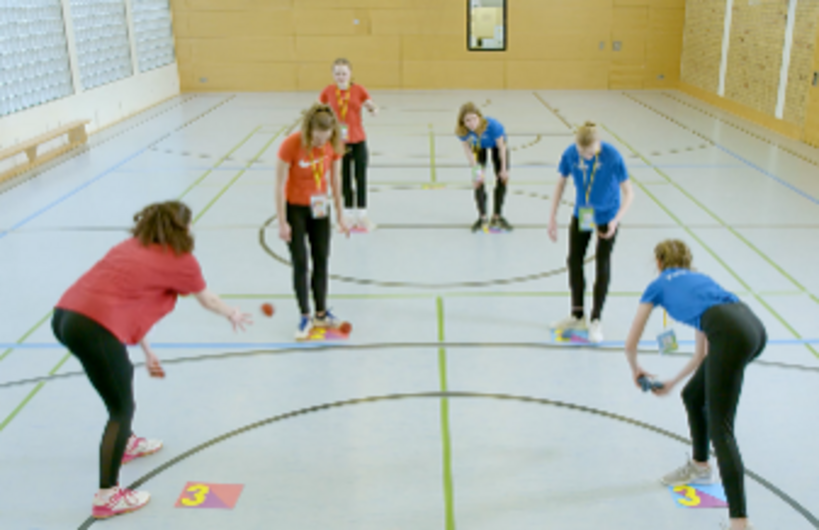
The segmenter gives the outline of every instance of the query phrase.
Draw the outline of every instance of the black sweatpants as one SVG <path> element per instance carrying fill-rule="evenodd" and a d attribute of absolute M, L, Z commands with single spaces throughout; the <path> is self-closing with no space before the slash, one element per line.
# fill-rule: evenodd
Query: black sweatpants
<path fill-rule="evenodd" d="M 312 261 L 312 275 L 310 283 L 312 290 L 317 313 L 323 313 L 326 309 L 326 303 L 328 288 L 328 264 L 330 248 L 331 225 L 329 216 L 319 219 L 313 219 L 310 206 L 300 206 L 287 203 L 287 221 L 291 228 L 291 239 L 289 246 L 293 270 L 293 283 L 299 306 L 302 315 L 310 315 L 308 280 L 308 264 L 307 246 L 308 240 Z"/>
<path fill-rule="evenodd" d="M 125 345 L 106 329 L 93 320 L 80 314 L 57 308 L 52 319 L 52 328 L 56 337 L 80 362 L 90 381 L 102 399 L 107 409 L 109 417 L 104 430 L 100 447 L 100 467 L 99 488 L 106 489 L 118 485 L 119 472 L 128 440 L 132 433 L 132 422 L 135 410 L 133 391 L 133 378 L 134 370 Z"/>
<path fill-rule="evenodd" d="M 709 456 L 709 440 L 713 444 L 729 507 L 730 518 L 742 518 L 747 517 L 744 483 L 744 467 L 734 432 L 734 424 L 746 366 L 762 352 L 767 340 L 766 330 L 754 313 L 743 302 L 715 306 L 707 310 L 701 318 L 701 327 L 708 339 L 708 354 L 682 392 L 682 397 L 687 410 L 690 430 L 693 443 L 693 460 L 707 463 Z"/>
<path fill-rule="evenodd" d="M 361 142 L 352 144 L 347 144 L 346 151 L 342 161 L 342 188 L 345 208 L 350 209 L 354 207 L 364 210 L 367 206 L 367 177 L 368 151 L 366 141 Z M 355 198 L 353 190 L 353 174 L 355 178 Z"/>
<path fill-rule="evenodd" d="M 500 173 L 502 168 L 499 148 L 495 147 L 489 149 L 479 148 L 475 152 L 477 164 L 485 170 L 488 161 L 489 151 L 492 151 L 492 160 L 496 178 L 496 184 L 494 190 L 494 215 L 499 216 L 502 214 L 502 210 L 507 189 L 507 184 L 500 177 Z M 485 217 L 487 210 L 487 197 L 485 183 L 475 189 L 475 199 L 478 210 L 481 217 Z M 506 155 L 507 172 L 510 166 L 510 156 L 509 151 L 507 148 Z"/>
<path fill-rule="evenodd" d="M 572 302 L 572 314 L 583 314 L 584 296 L 586 285 L 584 267 L 584 261 L 588 246 L 593 235 L 593 231 L 586 232 L 580 230 L 578 217 L 573 217 L 571 223 L 569 234 L 569 255 L 567 261 Z M 596 227 L 598 234 L 595 254 L 596 272 L 593 296 L 593 306 L 590 320 L 596 320 L 600 319 L 604 304 L 607 296 L 611 275 L 611 256 L 619 228 L 611 239 L 602 239 L 599 234 L 608 232 L 608 224 Z"/>

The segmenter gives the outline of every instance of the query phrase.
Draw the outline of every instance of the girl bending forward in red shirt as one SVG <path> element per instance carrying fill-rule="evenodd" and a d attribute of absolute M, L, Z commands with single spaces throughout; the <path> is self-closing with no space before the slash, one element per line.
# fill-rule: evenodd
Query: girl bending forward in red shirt
<path fill-rule="evenodd" d="M 105 518 L 134 511 L 146 505 L 150 497 L 148 493 L 119 487 L 120 465 L 158 451 L 162 446 L 161 442 L 137 437 L 131 432 L 135 407 L 133 389 L 134 369 L 125 346 L 139 343 L 145 353 L 147 369 L 152 377 L 164 377 L 164 371 L 145 337 L 154 324 L 174 309 L 178 295 L 193 294 L 203 307 L 227 318 L 235 330 L 251 323 L 250 315 L 225 305 L 218 296 L 208 290 L 198 262 L 193 255 L 194 240 L 189 230 L 192 216 L 189 208 L 181 202 L 174 201 L 150 205 L 135 215 L 132 237 L 114 247 L 66 292 L 55 307 L 52 324 L 55 336 L 81 363 L 90 381 L 104 402 L 109 416 L 101 440 L 99 490 L 92 503 L 92 517 Z"/>

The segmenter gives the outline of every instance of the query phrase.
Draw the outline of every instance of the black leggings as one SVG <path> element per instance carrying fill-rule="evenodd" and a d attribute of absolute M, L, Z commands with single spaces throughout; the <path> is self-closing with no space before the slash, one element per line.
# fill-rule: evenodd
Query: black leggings
<path fill-rule="evenodd" d="M 52 329 L 59 342 L 66 346 L 82 365 L 90 381 L 102 399 L 108 411 L 109 417 L 102 438 L 100 449 L 100 468 L 99 487 L 104 490 L 118 485 L 119 472 L 128 440 L 132 433 L 132 422 L 135 410 L 133 391 L 133 367 L 124 344 L 94 320 L 74 312 L 57 308 L 54 313 L 52 321 Z"/>
<path fill-rule="evenodd" d="M 767 340 L 765 328 L 753 312 L 743 302 L 716 306 L 706 310 L 701 319 L 701 326 L 708 339 L 708 354 L 681 394 L 687 411 L 693 446 L 693 459 L 698 462 L 707 462 L 709 457 L 709 440 L 713 442 L 718 465 L 726 494 L 731 518 L 747 518 L 744 484 L 744 468 L 734 432 L 734 422 L 746 366 L 762 352 Z"/>
<path fill-rule="evenodd" d="M 287 221 L 291 228 L 291 240 L 289 244 L 293 270 L 293 283 L 302 316 L 310 314 L 308 282 L 308 269 L 307 240 L 309 240 L 310 250 L 312 261 L 312 273 L 311 284 L 317 313 L 324 313 L 326 309 L 326 302 L 328 287 L 328 264 L 330 249 L 331 224 L 329 215 L 321 219 L 314 219 L 311 214 L 311 207 L 294 205 L 287 203 Z"/>
<path fill-rule="evenodd" d="M 569 255 L 567 260 L 572 301 L 572 312 L 577 316 L 582 316 L 584 305 L 584 295 L 586 286 L 584 268 L 585 255 L 593 233 L 580 230 L 578 218 L 573 216 L 570 228 L 569 239 Z M 611 275 L 611 257 L 619 227 L 611 239 L 603 239 L 598 234 L 608 232 L 608 224 L 597 227 L 598 235 L 595 255 L 596 269 L 591 320 L 596 320 L 600 319 L 604 304 L 607 296 Z"/>
<path fill-rule="evenodd" d="M 347 144 L 346 151 L 342 161 L 342 185 L 345 208 L 350 209 L 354 207 L 353 181 L 352 183 L 353 170 L 352 166 L 354 165 L 356 208 L 363 209 L 367 207 L 367 176 L 368 154 L 366 141 L 361 142 L 352 144 Z"/>
<path fill-rule="evenodd" d="M 500 177 L 500 173 L 502 168 L 499 149 L 495 147 L 490 149 L 478 149 L 475 151 L 477 163 L 485 170 L 488 160 L 488 152 L 492 150 L 492 160 L 496 177 L 496 184 L 494 190 L 494 216 L 500 216 L 501 215 L 507 188 L 507 184 Z M 487 212 L 487 196 L 485 188 L 485 183 L 475 189 L 475 200 L 481 217 L 485 217 Z M 507 148 L 506 155 L 507 172 L 509 170 L 510 164 L 509 150 Z"/>

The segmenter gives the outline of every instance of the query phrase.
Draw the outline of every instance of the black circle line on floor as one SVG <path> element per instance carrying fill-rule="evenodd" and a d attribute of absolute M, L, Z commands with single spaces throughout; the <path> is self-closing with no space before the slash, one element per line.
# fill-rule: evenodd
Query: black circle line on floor
<path fill-rule="evenodd" d="M 383 281 L 350 277 L 330 273 L 329 278 L 334 280 L 361 285 L 374 285 L 384 287 L 400 287 L 424 289 L 460 288 L 481 287 L 496 285 L 504 285 L 527 282 L 555 276 L 567 272 L 568 266 L 553 270 L 524 276 L 501 279 L 478 281 L 439 283 L 407 282 L 403 281 Z M 288 259 L 273 251 L 266 241 L 266 232 L 269 226 L 278 218 L 274 215 L 263 224 L 259 230 L 259 243 L 263 250 L 275 260 L 291 268 L 292 264 Z M 531 194 L 521 191 L 512 193 L 519 194 L 525 194 L 545 200 L 550 198 L 546 195 Z M 595 254 L 585 259 L 584 264 L 592 263 L 595 259 Z M 395 186 L 396 190 L 405 190 L 410 188 Z M 565 205 L 573 206 L 573 202 L 561 201 Z"/>
<path fill-rule="evenodd" d="M 239 428 L 200 444 L 159 466 L 126 487 L 130 489 L 136 489 L 177 464 L 213 446 L 256 429 L 278 422 L 314 413 L 348 406 L 408 399 L 430 398 L 434 399 L 473 398 L 523 402 L 551 406 L 589 414 L 617 421 L 658 434 L 687 445 L 691 444 L 690 440 L 654 425 L 625 416 L 594 408 L 550 399 L 497 393 L 488 393 L 449 391 L 447 392 L 425 392 L 392 394 L 351 399 L 327 403 L 304 408 L 277 415 Z M 819 529 L 819 519 L 785 492 L 764 478 L 747 468 L 744 473 L 804 517 L 814 528 Z M 98 520 L 90 517 L 79 526 L 79 530 L 86 530 Z"/>
<path fill-rule="evenodd" d="M 527 282 L 555 276 L 567 272 L 567 266 L 557 269 L 529 275 L 502 279 L 475 281 L 440 283 L 432 283 L 397 281 L 386 281 L 358 278 L 334 274 L 330 274 L 329 278 L 338 281 L 361 285 L 372 285 L 384 287 L 397 287 L 425 289 L 467 288 L 497 285 L 505 285 Z M 259 243 L 263 250 L 276 261 L 288 267 L 293 266 L 289 260 L 271 249 L 266 240 L 267 229 L 278 217 L 274 215 L 259 228 Z M 584 261 L 584 265 L 593 262 L 596 257 L 592 255 Z"/>
<path fill-rule="evenodd" d="M 531 342 L 466 342 L 364 343 L 352 344 L 348 343 L 306 342 L 304 346 L 273 349 L 258 349 L 171 358 L 162 360 L 163 365 L 176 365 L 194 362 L 212 361 L 255 356 L 280 355 L 313 352 L 321 353 L 336 350 L 347 351 L 415 349 L 469 349 L 474 348 L 487 349 L 492 348 L 556 350 L 582 350 L 586 352 L 603 353 L 609 354 L 613 353 L 622 354 L 624 348 L 609 346 L 575 345 L 555 343 Z M 11 381 L 0 383 L 0 389 L 43 383 L 64 379 L 85 376 L 85 371 L 75 371 L 45 376 Z M 761 367 L 819 373 L 819 366 L 807 366 L 756 359 L 752 365 Z M 673 352 L 662 355 L 666 357 L 691 358 L 692 354 L 685 352 Z M 658 355 L 657 350 L 638 350 L 641 355 Z M 144 367 L 145 362 L 134 362 L 134 367 L 139 368 Z"/>

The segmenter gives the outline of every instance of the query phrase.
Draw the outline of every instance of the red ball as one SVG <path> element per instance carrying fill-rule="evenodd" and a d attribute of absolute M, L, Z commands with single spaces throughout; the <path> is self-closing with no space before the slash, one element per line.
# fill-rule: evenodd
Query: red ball
<path fill-rule="evenodd" d="M 344 334 L 347 335 L 352 331 L 352 325 L 348 322 L 343 322 L 339 327 L 339 331 Z"/>
<path fill-rule="evenodd" d="M 271 317 L 274 313 L 274 308 L 272 304 L 268 303 L 264 303 L 261 307 L 262 311 L 266 316 Z"/>

